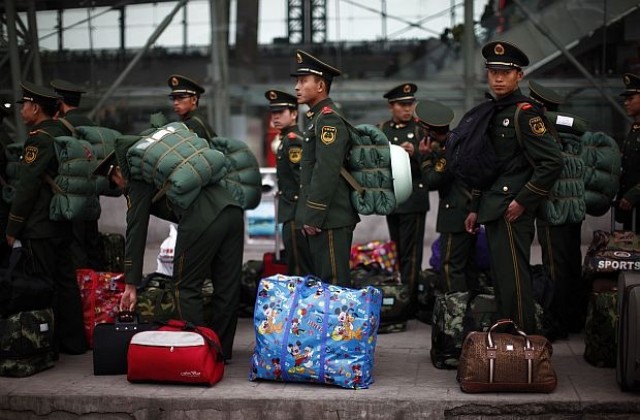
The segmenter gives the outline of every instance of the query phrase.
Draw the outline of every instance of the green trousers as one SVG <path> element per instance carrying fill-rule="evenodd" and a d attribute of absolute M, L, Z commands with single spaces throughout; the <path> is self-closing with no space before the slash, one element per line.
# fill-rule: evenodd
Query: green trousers
<path fill-rule="evenodd" d="M 535 234 L 534 217 L 524 212 L 514 223 L 510 223 L 503 217 L 485 224 L 491 260 L 491 270 L 499 316 L 511 319 L 528 334 L 536 334 L 535 306 L 531 283 L 530 262 L 531 245 Z"/>
<path fill-rule="evenodd" d="M 409 285 L 411 292 L 411 301 L 415 305 L 417 297 L 418 278 L 422 269 L 422 265 L 426 216 L 426 212 L 415 212 L 417 213 L 395 214 L 386 216 L 387 223 L 391 240 L 396 243 L 398 255 L 402 283 Z"/>
<path fill-rule="evenodd" d="M 231 359 L 237 320 L 237 311 L 240 299 L 241 281 L 241 271 L 244 247 L 244 223 L 242 208 L 229 206 L 222 210 L 216 219 L 207 226 L 203 226 L 202 234 L 196 243 L 186 244 L 181 241 L 179 225 L 174 260 L 174 269 L 175 291 L 178 317 L 198 325 L 205 325 L 214 330 L 219 336 L 226 360 Z M 202 287 L 206 277 L 212 280 L 214 290 L 211 303 L 212 307 L 212 317 L 206 324 L 203 305 Z"/>
<path fill-rule="evenodd" d="M 445 288 L 444 292 L 473 290 L 479 288 L 478 271 L 475 261 L 476 245 L 476 236 L 465 232 L 445 232 L 441 233 L 439 245 L 442 264 L 441 271 L 443 282 Z"/>
<path fill-rule="evenodd" d="M 282 229 L 284 246 L 286 253 L 287 271 L 289 275 L 293 275 L 304 276 L 312 273 L 312 261 L 308 243 L 301 229 L 297 229 L 295 222 L 293 220 L 283 223 Z"/>
<path fill-rule="evenodd" d="M 324 229 L 319 233 L 315 235 L 308 235 L 307 239 L 312 258 L 313 269 L 312 274 L 320 278 L 327 283 L 350 287 L 351 283 L 349 262 L 354 226 L 329 229 Z"/>

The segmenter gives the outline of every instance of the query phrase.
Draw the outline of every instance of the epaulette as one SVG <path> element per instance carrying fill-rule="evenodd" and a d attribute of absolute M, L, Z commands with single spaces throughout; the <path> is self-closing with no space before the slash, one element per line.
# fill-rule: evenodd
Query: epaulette
<path fill-rule="evenodd" d="M 325 106 L 321 111 L 322 114 L 329 114 L 335 112 L 329 106 Z"/>
<path fill-rule="evenodd" d="M 529 103 L 527 102 L 519 102 L 521 103 L 516 104 L 521 107 L 522 110 L 527 110 L 534 107 Z"/>
<path fill-rule="evenodd" d="M 291 139 L 296 139 L 298 137 L 295 132 L 289 132 L 287 135 L 288 138 Z"/>

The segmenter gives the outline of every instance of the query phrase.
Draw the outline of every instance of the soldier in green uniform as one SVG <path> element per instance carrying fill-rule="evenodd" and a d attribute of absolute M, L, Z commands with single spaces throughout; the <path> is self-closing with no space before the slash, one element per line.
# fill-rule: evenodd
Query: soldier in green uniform
<path fill-rule="evenodd" d="M 205 92 L 204 88 L 194 81 L 182 75 L 174 74 L 168 78 L 168 84 L 171 89 L 169 97 L 172 103 L 173 109 L 180 119 L 187 127 L 201 138 L 210 140 L 218 136 L 213 129 L 206 121 L 205 117 L 201 115 L 198 111 L 200 96 Z"/>
<path fill-rule="evenodd" d="M 491 259 L 491 269 L 499 315 L 514 320 L 525 332 L 532 333 L 536 331 L 534 302 L 529 264 L 531 247 L 535 232 L 534 223 L 537 207 L 546 196 L 562 171 L 562 158 L 560 149 L 554 138 L 548 131 L 543 120 L 542 110 L 528 102 L 524 103 L 528 98 L 522 96 L 518 84 L 523 77 L 522 67 L 529 65 L 529 59 L 517 46 L 506 42 L 498 41 L 486 44 L 481 51 L 486 60 L 487 75 L 490 88 L 498 103 L 505 99 L 523 97 L 518 121 L 513 120 L 519 105 L 513 104 L 498 108 L 492 117 L 487 130 L 496 153 L 503 163 L 496 180 L 486 190 L 472 190 L 471 211 L 464 224 L 468 232 L 475 232 L 477 222 L 485 224 Z M 520 127 L 522 136 L 520 140 L 516 137 L 516 123 Z"/>
<path fill-rule="evenodd" d="M 618 207 L 616 213 L 616 217 L 618 221 L 623 223 L 625 230 L 632 230 L 632 220 L 631 213 L 634 208 L 636 216 L 636 233 L 640 233 L 640 220 L 639 216 L 640 192 L 640 157 L 640 77 L 630 73 L 626 73 L 623 78 L 626 89 L 621 94 L 624 98 L 624 106 L 627 114 L 633 121 L 631 129 L 622 143 L 621 147 L 622 157 L 622 172 L 618 197 Z"/>
<path fill-rule="evenodd" d="M 11 207 L 6 232 L 7 244 L 14 246 L 18 240 L 26 256 L 28 268 L 34 272 L 50 276 L 54 281 L 53 307 L 55 318 L 55 336 L 60 353 L 80 354 L 88 350 L 84 329 L 81 299 L 69 250 L 71 228 L 70 223 L 49 220 L 49 207 L 53 194 L 52 188 L 42 179 L 46 175 L 55 178 L 58 170 L 58 163 L 54 149 L 54 137 L 69 134 L 58 122 L 52 119 L 57 111 L 58 95 L 49 89 L 27 82 L 22 82 L 23 97 L 17 102 L 21 104 L 21 116 L 23 121 L 31 130 L 25 142 L 19 177 Z"/>
<path fill-rule="evenodd" d="M 177 316 L 196 325 L 205 325 L 218 333 L 226 360 L 231 359 L 237 320 L 237 313 L 240 297 L 240 281 L 244 244 L 244 211 L 221 184 L 204 186 L 195 200 L 185 211 L 176 206 L 164 195 L 158 201 L 152 201 L 158 192 L 154 185 L 130 178 L 125 153 L 134 143 L 118 140 L 115 146 L 115 157 L 118 165 L 109 172 L 110 181 L 124 190 L 127 201 L 127 219 L 125 257 L 124 263 L 126 284 L 120 305 L 121 309 L 136 310 L 136 288 L 141 282 L 149 219 L 151 215 L 177 224 L 178 230 L 174 256 L 173 275 Z M 206 317 L 203 305 L 203 285 L 206 278 L 212 279 L 214 293 L 211 299 L 212 317 Z M 114 165 L 112 157 L 101 163 L 97 173 Z"/>
<path fill-rule="evenodd" d="M 70 82 L 59 79 L 55 79 L 50 83 L 56 93 L 63 97 L 59 103 L 59 113 L 57 117 L 64 124 L 73 132 L 75 127 L 82 126 L 95 126 L 95 123 L 84 114 L 79 108 L 82 95 L 87 92 L 84 89 Z"/>
<path fill-rule="evenodd" d="M 444 152 L 450 123 L 454 117 L 454 113 L 449 107 L 433 101 L 421 100 L 416 107 L 415 114 L 426 134 L 421 141 L 419 147 L 422 158 L 421 167 L 425 185 L 430 190 L 437 189 L 440 197 L 436 226 L 436 232 L 440 233 L 441 276 L 443 280 L 444 292 L 455 291 L 465 291 L 478 288 L 478 272 L 475 262 L 476 236 L 467 232 L 465 228 L 464 222 L 468 214 L 471 200 L 471 191 L 450 172 L 446 170 L 446 160 Z"/>
<path fill-rule="evenodd" d="M 303 136 L 297 125 L 298 117 L 298 106 L 296 97 L 288 93 L 276 90 L 270 90 L 265 93 L 265 97 L 269 102 L 271 114 L 271 121 L 274 127 L 279 130 L 279 143 L 276 154 L 276 167 L 278 184 L 277 201 L 277 222 L 282 223 L 283 239 L 286 257 L 288 275 L 305 275 L 311 273 L 311 257 L 307 241 L 303 235 L 301 229 L 296 226 L 295 215 L 299 196 L 300 180 L 300 163 L 302 155 Z"/>
<path fill-rule="evenodd" d="M 564 101 L 560 95 L 534 81 L 529 82 L 530 98 L 544 107 L 545 115 L 558 133 L 558 140 L 563 153 L 563 169 L 552 191 L 562 202 L 556 206 L 551 202 L 543 202 L 536 223 L 538 240 L 541 246 L 543 264 L 554 285 L 553 297 L 545 314 L 542 333 L 551 340 L 567 337 L 570 331 L 578 332 L 584 325 L 584 316 L 586 312 L 587 294 L 582 277 L 581 232 L 582 222 L 585 216 L 584 176 L 584 164 L 580 156 L 582 145 L 580 138 L 587 128 L 586 122 L 579 117 L 565 112 L 559 112 L 559 107 Z M 548 217 L 548 209 L 553 211 L 553 217 Z"/>
<path fill-rule="evenodd" d="M 387 99 L 389 109 L 391 113 L 391 119 L 378 125 L 391 144 L 399 145 L 409 154 L 413 181 L 413 191 L 410 197 L 396 208 L 386 219 L 391 240 L 395 242 L 397 246 L 399 264 L 402 282 L 410 287 L 412 304 L 416 303 L 417 295 L 418 277 L 422 267 L 426 214 L 429 209 L 429 193 L 423 181 L 420 166 L 420 154 L 418 150 L 418 144 L 423 135 L 414 115 L 416 85 L 411 83 L 404 83 L 391 89 L 382 96 Z"/>
<path fill-rule="evenodd" d="M 297 67 L 292 76 L 297 78 L 295 87 L 298 104 L 307 104 L 310 109 L 305 115 L 303 153 L 301 163 L 301 177 L 300 204 L 297 208 L 296 224 L 301 226 L 308 240 L 313 266 L 312 273 L 327 282 L 346 286 L 350 286 L 350 250 L 355 226 L 360 219 L 350 202 L 350 186 L 339 174 L 351 145 L 351 139 L 345 122 L 338 112 L 337 107 L 329 96 L 333 77 L 340 75 L 340 71 L 299 49 L 295 54 Z"/>
<path fill-rule="evenodd" d="M 91 268 L 97 270 L 103 270 L 103 262 L 98 224 L 98 220 L 76 221 L 72 222 L 73 237 L 70 247 L 72 255 L 72 259 L 76 268 Z M 82 95 L 86 90 L 70 82 L 59 79 L 55 79 L 50 83 L 56 93 L 61 96 L 58 108 L 59 112 L 57 118 L 73 135 L 75 132 L 75 127 L 84 126 L 95 126 L 95 123 L 84 114 L 79 108 Z"/>

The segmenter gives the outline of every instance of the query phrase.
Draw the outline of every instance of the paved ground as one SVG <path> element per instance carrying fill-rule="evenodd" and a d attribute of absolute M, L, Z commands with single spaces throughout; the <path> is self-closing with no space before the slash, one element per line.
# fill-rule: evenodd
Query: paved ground
<path fill-rule="evenodd" d="M 583 359 L 583 335 L 554 343 L 553 361 L 558 377 L 558 388 L 552 394 L 465 394 L 459 390 L 454 371 L 436 370 L 429 359 L 430 326 L 412 320 L 406 332 L 378 336 L 374 374 L 376 382 L 369 389 L 357 391 L 322 385 L 252 382 L 248 381 L 249 359 L 253 350 L 254 336 L 251 319 L 241 317 L 235 343 L 233 360 L 226 368 L 224 380 L 211 388 L 190 386 L 129 384 L 124 376 L 93 376 L 92 371 L 92 353 L 79 356 L 63 356 L 54 368 L 28 378 L 0 378 L 0 419 L 185 419 L 450 419 L 494 418 L 595 419 L 600 418 L 623 419 L 640 418 L 640 395 L 620 392 L 615 380 L 615 370 L 591 367 Z"/>

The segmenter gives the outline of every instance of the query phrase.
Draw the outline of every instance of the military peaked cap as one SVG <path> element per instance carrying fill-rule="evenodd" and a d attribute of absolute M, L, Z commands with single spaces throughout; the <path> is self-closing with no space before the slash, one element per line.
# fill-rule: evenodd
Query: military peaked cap
<path fill-rule="evenodd" d="M 23 90 L 23 94 L 22 98 L 15 102 L 19 103 L 23 103 L 27 101 L 33 102 L 45 106 L 51 106 L 55 107 L 61 98 L 59 95 L 52 90 L 24 80 L 21 84 Z"/>
<path fill-rule="evenodd" d="M 111 151 L 101 162 L 93 171 L 94 176 L 95 175 L 108 177 L 113 169 L 117 166 L 117 161 L 115 151 Z"/>
<path fill-rule="evenodd" d="M 534 81 L 529 81 L 530 98 L 548 108 L 551 107 L 556 107 L 564 102 L 564 98 L 556 92 L 551 89 L 545 87 Z"/>
<path fill-rule="evenodd" d="M 417 90 L 417 85 L 410 83 L 404 83 L 404 84 L 397 86 L 393 88 L 382 96 L 387 99 L 389 103 L 396 102 L 411 102 L 411 103 L 415 101 L 415 97 L 414 95 Z"/>
<path fill-rule="evenodd" d="M 296 96 L 292 95 L 288 93 L 276 90 L 266 90 L 264 97 L 268 100 L 270 105 L 270 109 L 274 111 L 281 110 L 287 108 L 293 109 L 297 109 L 298 105 Z"/>
<path fill-rule="evenodd" d="M 306 75 L 316 75 L 330 81 L 335 77 L 341 74 L 339 70 L 323 62 L 305 51 L 297 50 L 295 57 L 297 66 L 295 71 L 290 75 L 294 77 Z"/>
<path fill-rule="evenodd" d="M 419 100 L 414 113 L 421 123 L 434 128 L 444 128 L 448 127 L 454 117 L 454 113 L 452 109 L 447 106 L 431 100 Z"/>
<path fill-rule="evenodd" d="M 623 96 L 630 96 L 635 94 L 640 93 L 640 77 L 631 73 L 626 73 L 623 77 L 623 81 L 625 85 L 626 90 L 619 95 Z"/>
<path fill-rule="evenodd" d="M 521 68 L 529 65 L 529 60 L 525 53 L 514 45 L 504 41 L 494 41 L 486 44 L 482 49 L 482 54 L 485 59 L 485 64 L 486 68 L 501 69 L 506 69 Z"/>
<path fill-rule="evenodd" d="M 65 104 L 76 107 L 79 106 L 81 97 L 86 91 L 82 88 L 74 84 L 64 80 L 59 79 L 55 79 L 50 83 L 53 88 L 55 92 L 62 96 L 62 99 Z"/>
<path fill-rule="evenodd" d="M 168 82 L 168 86 L 172 89 L 169 97 L 178 96 L 185 96 L 200 95 L 205 92 L 204 88 L 194 81 L 184 76 L 176 74 L 174 74 L 169 77 Z"/>

